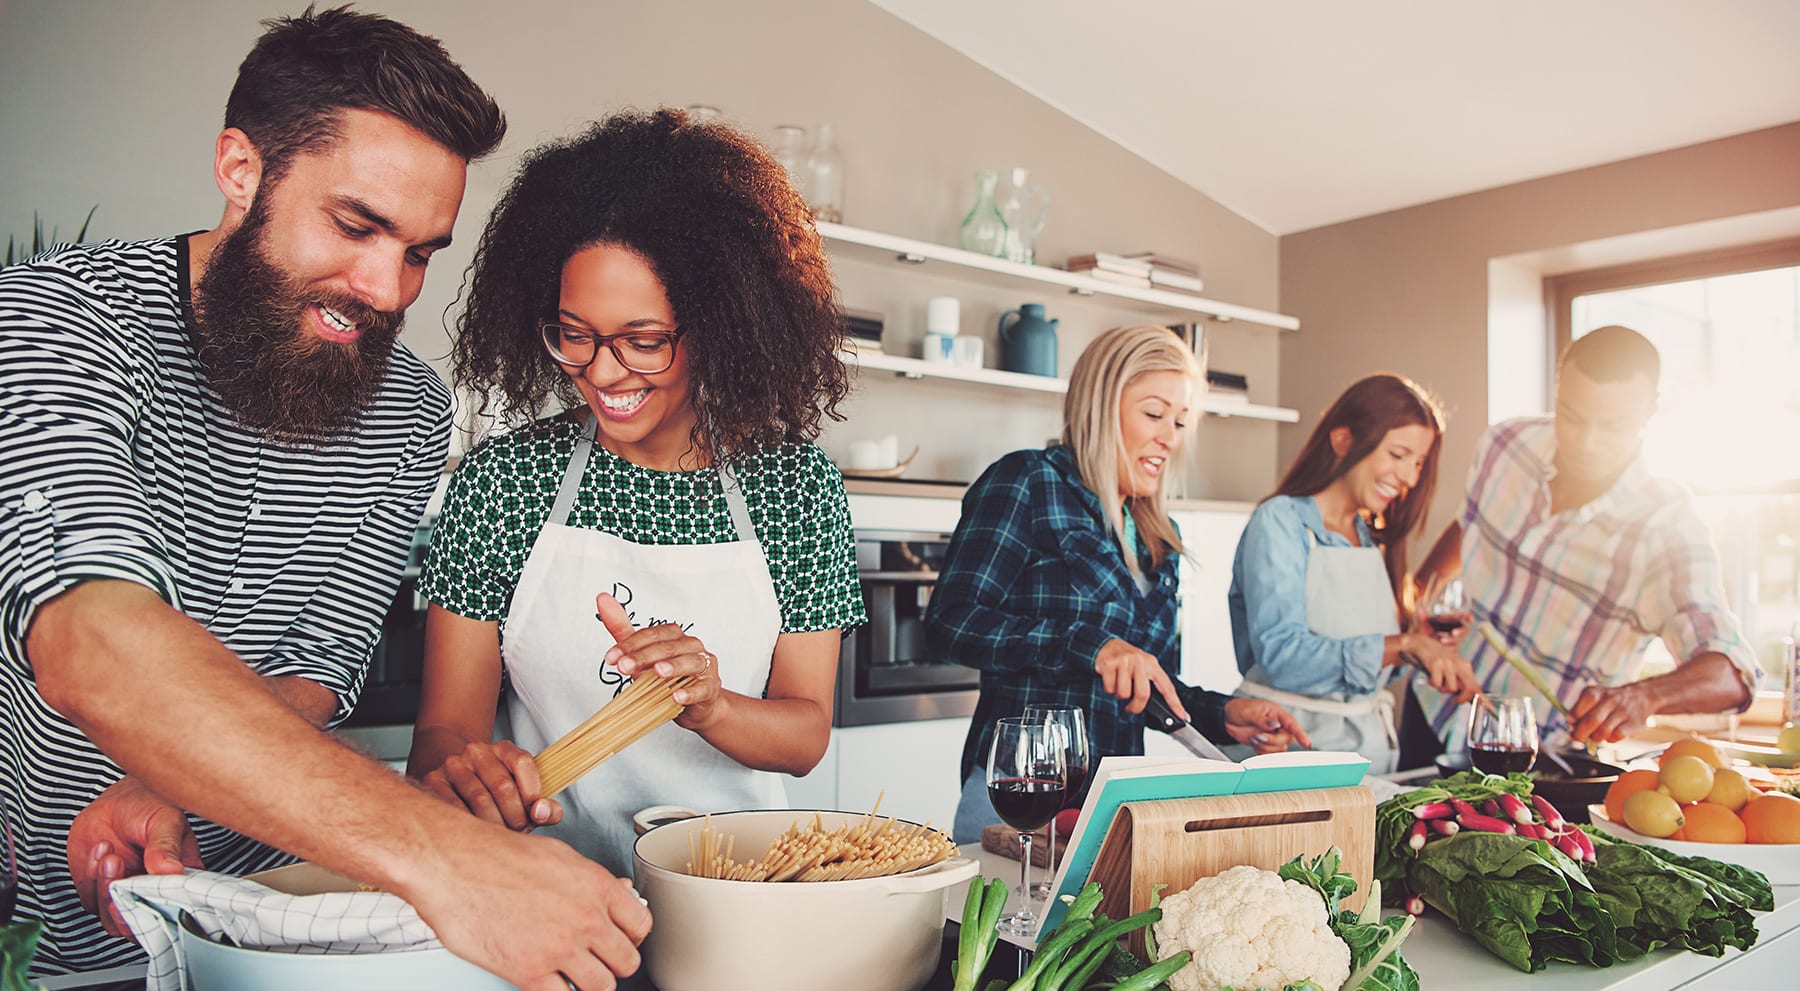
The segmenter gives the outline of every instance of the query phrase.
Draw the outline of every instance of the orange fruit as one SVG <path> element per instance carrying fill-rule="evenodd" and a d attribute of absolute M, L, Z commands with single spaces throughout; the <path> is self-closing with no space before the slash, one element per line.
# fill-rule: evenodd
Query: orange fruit
<path fill-rule="evenodd" d="M 1705 843 L 1746 843 L 1747 826 L 1736 814 L 1724 806 L 1703 802 L 1683 807 L 1685 825 L 1670 838 L 1674 839 Z"/>
<path fill-rule="evenodd" d="M 1716 748 L 1697 737 L 1691 736 L 1673 741 L 1659 758 L 1659 766 L 1664 766 L 1674 758 L 1682 756 L 1696 756 L 1714 768 L 1720 768 L 1726 765 L 1721 755 Z"/>
<path fill-rule="evenodd" d="M 1659 781 L 1659 772 L 1650 768 L 1624 771 L 1609 788 L 1604 799 L 1607 818 L 1614 823 L 1623 823 L 1623 805 L 1626 798 L 1639 791 L 1656 789 Z"/>
<path fill-rule="evenodd" d="M 1751 801 L 1739 813 L 1746 826 L 1748 843 L 1800 843 L 1800 799 L 1784 793 L 1769 793 Z"/>

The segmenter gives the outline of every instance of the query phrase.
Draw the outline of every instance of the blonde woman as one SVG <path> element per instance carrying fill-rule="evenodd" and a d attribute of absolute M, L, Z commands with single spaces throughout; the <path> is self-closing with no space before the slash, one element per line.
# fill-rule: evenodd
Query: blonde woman
<path fill-rule="evenodd" d="M 1276 703 L 1197 690 L 1177 693 L 1177 561 L 1184 547 L 1164 507 L 1166 480 L 1174 475 L 1202 385 L 1200 364 L 1182 340 L 1161 326 L 1131 326 L 1102 333 L 1077 359 L 1065 401 L 1062 443 L 1010 453 L 988 468 L 970 488 L 927 614 L 928 638 L 938 654 L 982 672 L 980 695 L 960 762 L 963 789 L 953 832 L 957 842 L 977 841 L 982 827 L 1000 821 L 988 802 L 982 765 L 995 720 L 1021 715 L 1029 705 L 1072 705 L 1086 710 L 1092 756 L 1143 754 L 1143 711 L 1153 690 L 1211 739 L 1248 743 L 1267 753 L 1309 742 L 1289 713 Z"/>

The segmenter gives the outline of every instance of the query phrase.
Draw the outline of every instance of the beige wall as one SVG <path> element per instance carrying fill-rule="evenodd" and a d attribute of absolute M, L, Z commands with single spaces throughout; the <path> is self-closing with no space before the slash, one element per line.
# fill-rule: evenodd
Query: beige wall
<path fill-rule="evenodd" d="M 948 244 L 973 197 L 972 171 L 1027 165 L 1052 194 L 1050 221 L 1039 244 L 1041 261 L 1089 251 L 1161 250 L 1198 259 L 1214 297 L 1272 310 L 1278 296 L 1277 239 L 886 12 L 858 0 L 672 0 L 668 2 L 516 0 L 363 0 L 360 8 L 388 13 L 438 37 L 503 104 L 513 127 L 500 155 L 474 169 L 453 248 L 439 254 L 404 338 L 420 354 L 437 360 L 448 347 L 443 321 L 487 211 L 522 150 L 617 108 L 706 103 L 762 136 L 778 123 L 836 123 L 847 164 L 847 223 Z M 303 0 L 170 0 L 153 4 L 80 0 L 4 0 L 0 13 L 0 231 L 26 231 L 34 208 L 69 228 L 96 201 L 95 232 L 134 238 L 208 227 L 218 220 L 221 202 L 209 179 L 210 151 L 236 65 L 258 32 L 257 18 L 303 6 Z M 827 435 L 828 450 L 856 436 L 894 432 L 923 447 L 919 471 L 965 479 L 1002 452 L 1053 434 L 1061 416 L 1055 402 L 925 384 L 869 383 L 852 406 L 852 421 Z M 903 345 L 917 342 L 924 297 L 946 290 L 965 295 L 965 326 L 991 337 L 994 316 L 1019 302 L 1042 301 L 1062 317 L 1064 368 L 1092 333 L 1129 315 L 1044 292 L 988 292 L 896 282 L 893 272 L 851 272 L 841 275 L 849 305 L 884 302 Z M 1230 498 L 1259 494 L 1274 478 L 1274 425 L 1210 419 L 1200 438 L 1207 455 L 1189 494 Z M 1220 332 L 1220 354 L 1252 376 L 1258 402 L 1275 402 L 1276 332 L 1231 327 Z"/>
<path fill-rule="evenodd" d="M 1291 458 L 1318 415 L 1352 379 L 1380 369 L 1402 372 L 1428 385 L 1443 398 L 1453 418 L 1430 527 L 1434 536 L 1454 510 L 1474 444 L 1489 417 L 1489 342 L 1538 332 L 1530 309 L 1536 285 L 1520 257 L 1648 232 L 1775 212 L 1800 205 L 1800 122 L 1607 165 L 1566 173 L 1286 236 L 1281 239 L 1281 311 L 1301 318 L 1302 330 L 1281 342 L 1281 403 L 1300 409 L 1302 423 L 1280 428 L 1280 464 Z M 1544 359 L 1515 356 L 1520 375 Z"/>

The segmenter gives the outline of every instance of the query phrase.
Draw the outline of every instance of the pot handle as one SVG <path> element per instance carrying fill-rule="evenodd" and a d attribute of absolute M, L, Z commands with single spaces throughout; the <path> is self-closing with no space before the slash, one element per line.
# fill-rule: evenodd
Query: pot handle
<path fill-rule="evenodd" d="M 979 864 L 977 860 L 965 857 L 957 857 L 942 862 L 934 867 L 917 873 L 893 877 L 885 887 L 888 895 L 916 893 L 937 890 L 972 878 L 979 872 Z"/>

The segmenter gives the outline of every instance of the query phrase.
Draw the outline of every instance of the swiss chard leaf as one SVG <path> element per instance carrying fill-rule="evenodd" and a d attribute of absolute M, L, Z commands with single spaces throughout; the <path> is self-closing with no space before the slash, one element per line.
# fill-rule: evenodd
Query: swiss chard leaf
<path fill-rule="evenodd" d="M 41 923 L 33 921 L 16 925 L 0 926 L 0 991 L 40 991 L 41 986 L 27 979 L 27 970 L 34 957 L 35 949 L 41 930 Z"/>
<path fill-rule="evenodd" d="M 1727 946 L 1746 950 L 1757 941 L 1758 931 L 1750 909 L 1769 891 L 1761 874 L 1718 870 L 1730 866 L 1705 858 L 1688 858 L 1656 848 L 1627 842 L 1596 842 L 1596 863 L 1587 866 L 1587 874 L 1617 924 L 1620 938 L 1640 953 L 1667 946 L 1720 957 Z M 1739 888 L 1720 882 L 1714 875 L 1722 872 Z"/>

